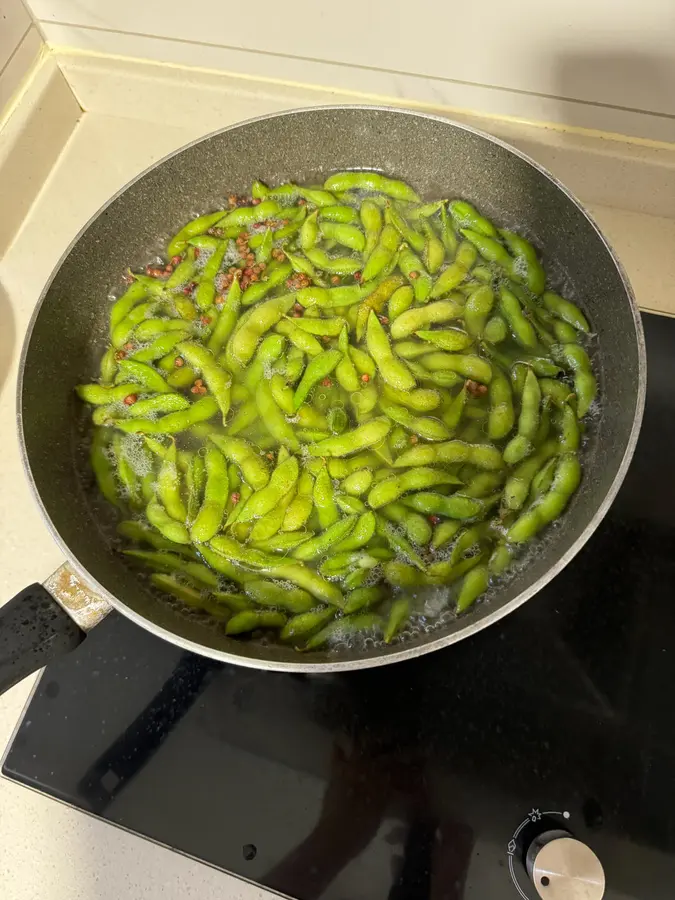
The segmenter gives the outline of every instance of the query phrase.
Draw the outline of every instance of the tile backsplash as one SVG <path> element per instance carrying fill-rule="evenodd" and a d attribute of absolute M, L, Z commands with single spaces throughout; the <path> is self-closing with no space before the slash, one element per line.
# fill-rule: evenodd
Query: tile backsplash
<path fill-rule="evenodd" d="M 40 51 L 42 42 L 37 29 L 33 26 L 31 17 L 21 0 L 0 0 L 0 121 L 1 121 L 17 91 Z"/>
<path fill-rule="evenodd" d="M 27 0 L 49 44 L 218 70 L 239 74 L 363 92 L 389 98 L 630 134 L 675 142 L 675 6 L 672 0 L 568 0 L 564 3 L 541 4 L 541 0 L 505 4 L 499 0 L 484 0 L 479 4 L 418 0 L 413 5 L 405 0 L 343 0 L 339 5 L 312 0 L 261 1 L 245 9 L 217 0 L 203 0 L 195 7 L 171 0 Z"/>

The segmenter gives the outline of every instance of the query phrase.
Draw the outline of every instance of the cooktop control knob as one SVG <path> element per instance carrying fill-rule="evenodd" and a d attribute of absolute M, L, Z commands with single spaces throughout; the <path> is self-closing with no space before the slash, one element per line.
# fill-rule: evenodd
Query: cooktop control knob
<path fill-rule="evenodd" d="M 593 851 L 587 845 L 576 839 L 567 831 L 561 829 L 552 829 L 541 833 L 533 840 L 526 852 L 525 862 L 527 871 L 539 896 L 545 900 L 602 900 L 605 890 L 605 877 L 602 865 Z"/>

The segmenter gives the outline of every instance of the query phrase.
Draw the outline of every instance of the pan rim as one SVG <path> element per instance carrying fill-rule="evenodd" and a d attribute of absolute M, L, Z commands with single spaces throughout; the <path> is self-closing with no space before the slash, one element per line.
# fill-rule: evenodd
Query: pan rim
<path fill-rule="evenodd" d="M 475 634 L 515 611 L 555 578 L 586 544 L 607 513 L 623 482 L 637 444 L 645 406 L 647 370 L 646 350 L 643 325 L 633 290 L 627 275 L 613 248 L 593 218 L 576 196 L 550 172 L 528 155 L 504 141 L 474 127 L 436 114 L 400 107 L 366 104 L 328 104 L 279 111 L 249 118 L 215 130 L 178 148 L 147 167 L 117 191 L 88 219 L 61 255 L 43 289 L 30 318 L 22 344 L 17 376 L 16 409 L 21 461 L 34 498 L 52 537 L 77 575 L 117 610 L 136 624 L 174 645 L 191 652 L 226 663 L 280 672 L 329 673 L 370 668 L 415 658 L 458 642 Z M 638 380 L 633 422 L 621 462 L 609 488 L 583 530 L 572 544 L 542 576 L 507 603 L 472 621 L 468 619 L 464 627 L 426 642 L 348 660 L 310 662 L 300 659 L 296 662 L 251 658 L 193 641 L 154 623 L 118 598 L 88 572 L 57 530 L 42 499 L 31 470 L 25 438 L 22 404 L 24 375 L 33 330 L 56 275 L 75 246 L 91 226 L 109 206 L 138 181 L 173 157 L 209 139 L 244 126 L 267 120 L 321 111 L 328 112 L 342 110 L 385 112 L 432 120 L 478 136 L 519 157 L 551 182 L 574 204 L 596 233 L 617 269 L 629 302 L 637 342 L 638 362 Z"/>

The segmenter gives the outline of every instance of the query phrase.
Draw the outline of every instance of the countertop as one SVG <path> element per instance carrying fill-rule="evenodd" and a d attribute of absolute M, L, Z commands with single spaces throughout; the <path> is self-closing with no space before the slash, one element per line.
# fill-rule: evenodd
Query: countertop
<path fill-rule="evenodd" d="M 41 519 L 23 474 L 15 431 L 15 384 L 20 347 L 34 304 L 59 257 L 80 228 L 110 195 L 145 167 L 207 131 L 201 121 L 177 125 L 87 113 L 81 118 L 19 233 L 0 264 L 0 414 L 4 439 L 3 463 L 0 472 L 0 598 L 8 598 L 30 582 L 42 580 L 63 560 Z M 254 898 L 272 895 L 206 866 L 104 824 L 10 782 L 0 778 L 0 890 L 4 900 L 135 900 L 161 896 L 164 900 L 213 897 Z M 666 277 L 661 262 L 675 235 L 675 222 L 651 216 L 640 217 L 653 227 L 652 257 L 645 257 L 643 241 L 635 248 L 636 212 L 594 206 L 592 210 L 613 241 L 634 283 L 641 306 L 654 309 L 653 294 L 663 292 Z M 28 679 L 0 699 L 0 749 L 7 745 L 34 681 Z M 232 120 L 225 110 L 219 121 L 223 125 Z M 318 92 L 314 102 L 323 102 Z"/>

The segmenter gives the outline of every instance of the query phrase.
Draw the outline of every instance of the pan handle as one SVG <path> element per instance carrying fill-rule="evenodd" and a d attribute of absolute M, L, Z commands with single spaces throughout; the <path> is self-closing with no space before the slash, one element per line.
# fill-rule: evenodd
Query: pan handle
<path fill-rule="evenodd" d="M 0 607 L 0 695 L 27 676 L 74 649 L 84 640 L 87 631 L 101 620 L 111 609 L 110 605 L 87 586 L 65 563 L 42 584 L 36 583 L 24 589 L 8 602 Z"/>

